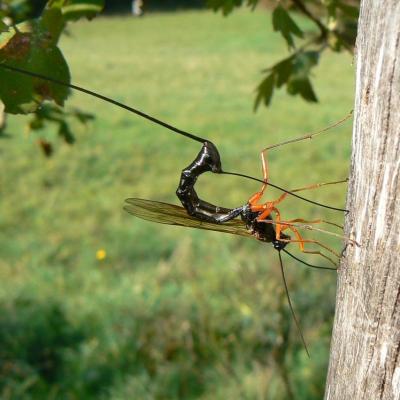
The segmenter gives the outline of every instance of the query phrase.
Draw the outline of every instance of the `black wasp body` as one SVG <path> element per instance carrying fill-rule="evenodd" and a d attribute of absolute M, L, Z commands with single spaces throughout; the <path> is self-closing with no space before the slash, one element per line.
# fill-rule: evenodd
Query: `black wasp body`
<path fill-rule="evenodd" d="M 273 224 L 264 222 L 259 222 L 257 219 L 261 213 L 251 211 L 249 205 L 245 205 L 240 215 L 242 220 L 251 234 L 261 241 L 271 243 L 275 249 L 279 251 L 285 248 L 288 243 L 289 242 L 276 239 L 276 232 Z M 282 233 L 280 235 L 283 240 L 289 240 L 291 237 Z M 271 222 L 272 218 L 268 216 L 266 219 Z"/>
<path fill-rule="evenodd" d="M 224 223 L 240 215 L 243 207 L 232 209 L 216 206 L 199 198 L 194 187 L 199 176 L 206 172 L 221 173 L 222 171 L 220 156 L 216 147 L 211 141 L 205 141 L 200 152 L 190 165 L 182 170 L 180 181 L 176 193 L 183 206 L 187 211 L 189 215 L 203 221 L 218 223 Z"/>
<path fill-rule="evenodd" d="M 275 249 L 282 250 L 287 244 L 287 242 L 276 239 L 276 233 L 273 224 L 256 221 L 261 212 L 252 212 L 248 203 L 242 206 L 232 209 L 217 206 L 207 202 L 199 198 L 195 189 L 195 185 L 199 176 L 205 172 L 222 173 L 222 167 L 219 153 L 215 145 L 209 141 L 205 141 L 199 153 L 192 163 L 182 170 L 180 181 L 176 193 L 187 213 L 191 216 L 200 220 L 217 224 L 221 224 L 240 216 L 249 232 L 260 241 L 272 243 Z M 290 236 L 281 233 L 282 240 L 290 239 Z M 271 217 L 266 218 L 271 221 Z"/>

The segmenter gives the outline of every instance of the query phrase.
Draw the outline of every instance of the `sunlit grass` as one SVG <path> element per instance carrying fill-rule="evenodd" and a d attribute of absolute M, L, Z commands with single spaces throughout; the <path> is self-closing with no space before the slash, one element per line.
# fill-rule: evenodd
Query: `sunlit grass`
<path fill-rule="evenodd" d="M 320 399 L 325 375 L 336 275 L 310 271 L 285 258 L 289 284 L 313 358 L 308 360 L 294 328 L 288 339 L 285 335 L 292 324 L 283 291 L 276 254 L 267 244 L 222 234 L 157 225 L 138 220 L 122 211 L 124 198 L 139 197 L 178 203 L 174 195 L 181 171 L 199 151 L 199 145 L 95 99 L 75 92 L 69 104 L 97 115 L 96 121 L 86 130 L 77 130 L 77 142 L 72 148 L 60 143 L 52 160 L 45 159 L 35 144 L 36 136 L 25 136 L 22 121 L 11 117 L 8 130 L 14 136 L 0 143 L 1 161 L 0 271 L 2 312 L 1 323 L 4 329 L 34 330 L 35 340 L 21 336 L 21 343 L 10 357 L 25 359 L 22 353 L 36 346 L 49 346 L 60 352 L 59 377 L 49 379 L 32 364 L 20 366 L 22 372 L 0 370 L 3 395 L 16 396 L 29 379 L 33 379 L 19 399 L 28 394 L 40 399 L 51 390 L 55 397 L 68 394 L 74 398 L 152 399 L 287 398 L 278 363 L 284 364 L 299 399 Z M 352 108 L 353 70 L 350 57 L 328 54 L 316 71 L 315 87 L 321 103 L 311 105 L 277 92 L 272 107 L 253 113 L 254 90 L 261 77 L 260 71 L 287 53 L 281 38 L 272 33 L 269 15 L 262 12 L 239 12 L 226 19 L 208 12 L 191 12 L 166 15 L 149 15 L 141 19 L 121 18 L 102 18 L 72 25 L 61 46 L 70 64 L 74 82 L 110 96 L 215 142 L 220 150 L 224 168 L 258 176 L 262 175 L 258 151 L 270 144 L 322 128 L 343 117 Z M 351 128 L 349 123 L 315 139 L 273 150 L 270 154 L 271 181 L 288 189 L 347 177 Z M 209 175 L 198 181 L 201 197 L 224 206 L 242 205 L 258 185 L 241 179 Z M 282 206 L 283 217 L 324 218 L 341 223 L 343 216 L 289 198 Z M 308 198 L 340 207 L 345 203 L 346 185 L 325 187 L 305 194 Z M 52 319 L 65 328 L 42 344 L 38 338 L 53 330 Z M 327 240 L 340 251 L 341 241 Z M 324 261 L 310 256 L 307 260 L 324 265 Z M 39 320 L 32 327 L 29 319 Z M 269 191 L 271 199 L 279 193 Z"/>

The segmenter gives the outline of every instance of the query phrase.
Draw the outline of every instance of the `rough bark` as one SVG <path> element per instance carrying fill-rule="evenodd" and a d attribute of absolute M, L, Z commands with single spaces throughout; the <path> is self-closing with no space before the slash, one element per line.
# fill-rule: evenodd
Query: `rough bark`
<path fill-rule="evenodd" d="M 347 205 L 350 212 L 346 219 L 346 231 L 360 243 L 360 247 L 348 247 L 346 251 L 339 270 L 336 309 L 325 397 L 326 400 L 350 400 L 400 399 L 400 217 L 399 213 L 400 115 L 400 0 L 388 0 L 381 2 L 374 0 L 362 0 L 356 48 L 356 85 L 355 118 L 353 130 L 352 159 Z"/>

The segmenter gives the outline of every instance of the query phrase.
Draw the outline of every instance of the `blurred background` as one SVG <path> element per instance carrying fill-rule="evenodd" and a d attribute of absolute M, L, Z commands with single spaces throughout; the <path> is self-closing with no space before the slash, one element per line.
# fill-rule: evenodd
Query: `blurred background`
<path fill-rule="evenodd" d="M 0 356 L 0 393 L 2 399 L 322 399 L 334 307 L 336 272 L 311 270 L 283 255 L 290 292 L 312 356 L 308 359 L 289 311 L 279 270 L 278 255 L 270 245 L 237 236 L 154 224 L 135 218 L 121 210 L 125 198 L 136 197 L 178 203 L 175 194 L 181 170 L 197 155 L 200 145 L 99 100 L 74 92 L 68 104 L 96 115 L 86 128 L 77 124 L 75 146 L 59 145 L 53 157 L 47 158 L 36 148 L 37 136 L 25 132 L 26 117 L 8 117 L 6 133 L 0 143 Z M 171 12 L 156 11 L 164 2 L 152 2 L 142 19 L 130 17 L 130 2 L 113 2 L 117 8 L 89 23 L 85 20 L 70 25 L 59 46 L 69 62 L 73 82 L 133 106 L 181 128 L 212 140 L 219 147 L 224 169 L 261 177 L 260 149 L 320 129 L 345 116 L 353 106 L 353 69 L 351 56 L 327 53 L 313 76 L 320 102 L 314 105 L 276 91 L 273 106 L 253 112 L 255 91 L 263 69 L 288 55 L 280 36 L 273 32 L 269 8 L 241 9 L 226 18 L 202 7 L 183 11 L 180 6 L 187 2 L 170 2 Z M 348 122 L 314 139 L 273 149 L 269 154 L 270 181 L 288 189 L 347 178 L 348 172 L 352 123 Z M 240 206 L 260 187 L 257 183 L 237 178 L 207 174 L 198 181 L 198 192 L 202 198 L 226 207 Z M 343 214 L 314 206 L 290 197 L 280 207 L 283 218 L 321 218 L 343 224 Z M 337 207 L 345 207 L 346 184 L 305 192 L 305 197 Z M 320 233 L 307 232 L 307 237 L 317 238 L 340 252 L 344 243 Z M 329 266 L 322 257 L 302 255 L 294 243 L 287 249 L 301 258 L 318 265 Z M 275 199 L 280 193 L 269 188 L 265 199 Z M 50 124 L 43 136 L 55 137 Z M 297 22 L 305 29 L 310 22 L 298 18 Z"/>

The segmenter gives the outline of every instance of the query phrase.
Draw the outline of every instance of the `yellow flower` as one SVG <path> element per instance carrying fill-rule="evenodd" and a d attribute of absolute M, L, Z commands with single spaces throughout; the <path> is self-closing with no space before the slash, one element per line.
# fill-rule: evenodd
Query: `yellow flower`
<path fill-rule="evenodd" d="M 241 303 L 239 306 L 239 309 L 243 316 L 248 317 L 252 315 L 252 311 L 250 307 L 246 304 L 245 303 Z"/>
<path fill-rule="evenodd" d="M 107 255 L 105 250 L 103 249 L 99 249 L 96 253 L 96 259 L 100 261 L 104 260 L 105 259 Z"/>

